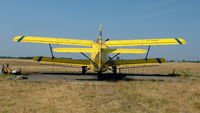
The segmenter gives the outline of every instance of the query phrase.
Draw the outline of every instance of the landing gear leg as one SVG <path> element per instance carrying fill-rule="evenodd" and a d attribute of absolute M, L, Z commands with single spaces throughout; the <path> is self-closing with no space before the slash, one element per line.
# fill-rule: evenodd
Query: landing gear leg
<path fill-rule="evenodd" d="M 87 69 L 87 66 L 82 66 L 82 74 L 85 74 Z"/>
<path fill-rule="evenodd" d="M 117 66 L 112 66 L 113 76 L 113 80 L 116 80 L 116 75 L 117 77 L 116 73 L 117 75 Z"/>
<path fill-rule="evenodd" d="M 113 74 L 117 74 L 117 66 L 113 66 L 112 68 Z"/>

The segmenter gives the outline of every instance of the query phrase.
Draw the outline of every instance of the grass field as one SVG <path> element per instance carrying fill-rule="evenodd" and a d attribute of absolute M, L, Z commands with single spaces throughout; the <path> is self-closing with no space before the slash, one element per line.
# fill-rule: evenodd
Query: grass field
<path fill-rule="evenodd" d="M 0 80 L 0 112 L 3 113 L 62 113 L 129 113 L 196 113 L 200 112 L 200 81 L 186 82 L 152 82 L 148 81 L 138 82 L 87 82 L 28 82 L 16 81 Z"/>
<path fill-rule="evenodd" d="M 33 82 L 9 80 L 5 79 L 7 77 L 1 77 L 0 82 L 0 113 L 69 113 L 138 113 L 200 113 L 200 79 L 184 82 L 172 82 L 150 81 L 129 81 L 107 82 L 103 81 L 95 82 L 58 82 L 54 81 L 48 82 Z M 140 69 L 144 73 L 152 73 L 150 70 L 154 71 L 153 73 L 162 73 L 167 74 L 171 73 L 175 69 L 176 73 L 190 74 L 192 76 L 199 76 L 200 72 L 200 63 L 167 63 L 162 65 L 154 67 L 146 67 L 142 69 L 137 68 L 133 68 L 131 71 L 137 70 L 138 74 Z M 37 63 L 30 60 L 16 60 L 0 59 L 1 64 L 9 63 L 12 69 L 17 69 L 21 68 L 23 73 L 29 73 L 45 71 L 57 71 L 61 72 L 72 71 L 81 71 L 77 68 L 41 65 Z M 122 70 L 126 72 L 126 70 Z"/>

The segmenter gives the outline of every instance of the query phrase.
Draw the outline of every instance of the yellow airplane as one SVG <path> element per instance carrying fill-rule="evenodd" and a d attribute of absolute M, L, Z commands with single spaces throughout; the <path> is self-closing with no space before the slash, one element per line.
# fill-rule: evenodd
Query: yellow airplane
<path fill-rule="evenodd" d="M 158 39 L 154 39 L 132 40 L 109 40 L 103 41 L 102 34 L 102 26 L 100 23 L 100 27 L 99 36 L 97 40 L 98 41 L 86 40 L 69 39 L 53 38 L 42 37 L 22 36 L 18 36 L 14 37 L 13 41 L 20 42 L 42 43 L 46 43 L 50 45 L 50 49 L 51 47 L 50 43 L 51 44 L 73 45 L 80 46 L 87 46 L 91 48 L 57 48 L 53 49 L 53 51 L 58 52 L 76 52 L 80 53 L 88 59 L 86 60 L 68 59 L 64 58 L 60 58 L 48 57 L 38 56 L 34 57 L 34 60 L 40 62 L 54 63 L 63 64 L 78 65 L 82 66 L 82 73 L 84 74 L 87 70 L 91 69 L 96 72 L 98 72 L 98 78 L 100 78 L 102 73 L 108 70 L 110 70 L 114 72 L 112 73 L 117 73 L 117 66 L 126 65 L 133 65 L 146 64 L 159 63 L 163 63 L 167 61 L 163 58 L 155 58 L 147 59 L 148 53 L 151 45 L 179 45 L 186 44 L 185 40 L 181 38 L 176 38 Z M 130 60 L 113 60 L 114 58 L 120 54 L 121 53 L 132 53 L 136 54 L 147 53 L 146 58 L 142 59 Z M 149 46 L 148 50 L 142 49 L 129 49 L 109 48 L 110 47 L 119 47 L 121 46 Z M 112 57 L 109 56 L 110 52 L 111 53 L 115 53 L 117 54 Z M 85 53 L 90 53 L 91 55 L 89 58 Z M 52 48 L 51 51 L 52 53 Z"/>

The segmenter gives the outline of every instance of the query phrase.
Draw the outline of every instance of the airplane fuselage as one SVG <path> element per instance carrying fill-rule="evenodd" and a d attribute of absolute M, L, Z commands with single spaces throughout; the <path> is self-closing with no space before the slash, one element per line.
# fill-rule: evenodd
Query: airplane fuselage
<path fill-rule="evenodd" d="M 105 42 L 102 41 L 103 37 L 102 36 L 102 26 L 100 23 L 100 27 L 99 36 L 96 42 L 94 44 L 93 42 L 92 49 L 95 50 L 91 53 L 91 57 L 90 57 L 93 62 L 90 63 L 92 63 L 91 67 L 93 71 L 98 72 L 103 72 L 107 71 L 108 67 L 108 63 L 105 63 L 109 60 L 109 56 L 108 53 L 103 50 L 107 48 L 108 48 L 105 43 Z"/>
<path fill-rule="evenodd" d="M 98 72 L 100 71 L 103 72 L 107 71 L 108 67 L 108 64 L 105 63 L 109 60 L 109 55 L 108 53 L 103 51 L 104 49 L 108 48 L 104 42 L 97 42 L 95 43 L 94 43 L 92 47 L 95 51 L 91 53 L 91 60 L 94 61 L 95 65 L 91 65 L 93 66 L 91 67 L 93 71 Z"/>

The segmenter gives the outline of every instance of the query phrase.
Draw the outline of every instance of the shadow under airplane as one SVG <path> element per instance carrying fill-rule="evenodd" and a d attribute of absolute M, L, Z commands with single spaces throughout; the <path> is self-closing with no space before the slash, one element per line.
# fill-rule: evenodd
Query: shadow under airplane
<path fill-rule="evenodd" d="M 162 79 L 169 77 L 176 77 L 172 75 L 153 74 L 134 74 L 120 73 L 116 74 L 110 73 L 104 73 L 102 74 L 102 78 L 100 79 L 96 78 L 97 74 L 98 73 L 92 72 L 85 74 L 83 74 L 79 72 L 56 72 L 52 73 L 46 72 L 42 72 L 44 73 L 40 73 L 44 75 L 44 76 L 47 75 L 57 76 L 57 75 L 66 77 L 68 76 L 72 76 L 76 77 L 75 80 L 82 81 L 121 81 L 119 80 L 128 81 L 147 81 L 148 79 L 135 79 L 131 77 L 144 77 L 142 78 L 149 77 L 160 77 L 161 79 L 149 79 L 151 81 L 166 81 Z M 81 76 L 95 76 L 92 78 L 82 78 Z M 130 77 L 132 78 L 127 78 Z M 80 76 L 80 79 L 79 77 Z"/>

